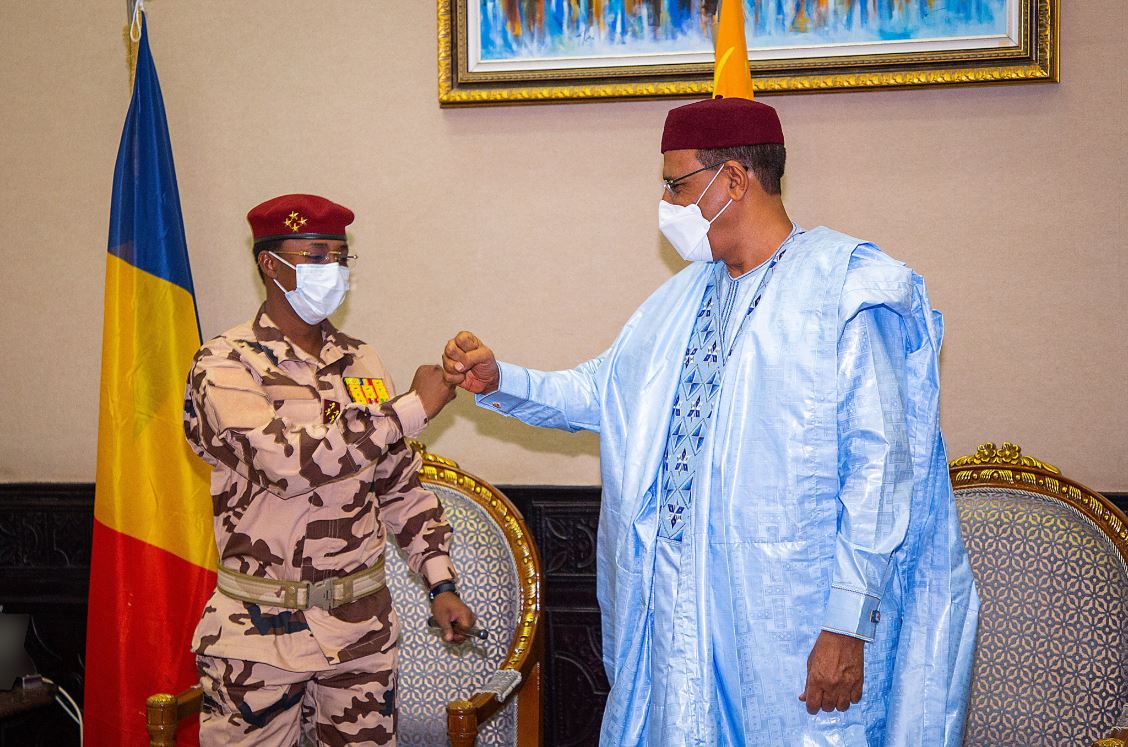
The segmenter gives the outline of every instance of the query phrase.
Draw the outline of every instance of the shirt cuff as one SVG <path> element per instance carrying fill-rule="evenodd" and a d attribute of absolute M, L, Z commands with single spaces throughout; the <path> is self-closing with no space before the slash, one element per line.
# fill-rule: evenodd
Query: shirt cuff
<path fill-rule="evenodd" d="M 393 410 L 400 423 L 402 433 L 405 438 L 413 438 L 421 433 L 429 422 L 420 398 L 413 390 L 408 392 L 394 399 L 387 403 Z"/>
<path fill-rule="evenodd" d="M 832 585 L 821 629 L 858 638 L 868 642 L 873 642 L 880 617 L 879 606 L 881 598 L 866 592 L 840 586 Z"/>
<path fill-rule="evenodd" d="M 498 362 L 499 378 L 499 387 L 493 393 L 476 395 L 475 400 L 478 405 L 486 409 L 508 414 L 516 407 L 528 401 L 531 391 L 531 381 L 527 369 L 508 363 Z"/>
<path fill-rule="evenodd" d="M 421 570 L 421 574 L 424 578 L 429 589 L 444 581 L 451 581 L 456 580 L 457 576 L 448 555 L 440 555 L 438 556 L 433 556 L 423 563 Z"/>

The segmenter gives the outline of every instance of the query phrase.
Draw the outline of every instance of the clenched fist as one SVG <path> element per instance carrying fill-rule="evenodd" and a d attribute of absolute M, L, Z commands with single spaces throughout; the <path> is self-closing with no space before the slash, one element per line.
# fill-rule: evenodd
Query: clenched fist
<path fill-rule="evenodd" d="M 443 640 L 450 643 L 460 643 L 466 639 L 464 634 L 457 629 L 466 630 L 473 627 L 477 617 L 461 600 L 455 593 L 445 592 L 437 595 L 431 604 L 432 615 L 442 631 Z"/>
<path fill-rule="evenodd" d="M 490 394 L 498 388 L 500 380 L 499 370 L 493 351 L 470 332 L 462 331 L 447 343 L 443 355 L 443 369 L 445 381 L 449 384 L 459 386 L 469 392 L 476 394 Z"/>
<path fill-rule="evenodd" d="M 808 675 L 804 691 L 798 698 L 806 704 L 808 713 L 814 715 L 820 710 L 827 712 L 848 710 L 851 705 L 859 702 L 863 691 L 864 677 L 864 642 L 860 639 L 824 630 L 820 632 L 813 649 L 808 658 Z"/>
<path fill-rule="evenodd" d="M 438 365 L 432 364 L 419 366 L 412 381 L 411 389 L 419 396 L 428 420 L 433 419 L 443 408 L 447 404 L 455 398 L 455 388 L 445 380 L 442 369 Z"/>

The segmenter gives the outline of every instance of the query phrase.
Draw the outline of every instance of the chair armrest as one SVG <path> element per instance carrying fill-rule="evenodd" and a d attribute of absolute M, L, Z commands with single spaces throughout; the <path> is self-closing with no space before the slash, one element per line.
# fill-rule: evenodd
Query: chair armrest
<path fill-rule="evenodd" d="M 501 668 L 493 674 L 483 690 L 475 693 L 467 700 L 455 700 L 447 705 L 448 723 L 448 731 L 453 741 L 456 735 L 476 735 L 479 727 L 504 706 L 517 690 L 524 678 L 519 670 L 508 668 Z M 494 688 L 489 686 L 499 683 L 505 687 Z"/>
<path fill-rule="evenodd" d="M 160 693 L 149 696 L 146 701 L 146 724 L 150 739 L 150 747 L 174 747 L 176 740 L 176 734 L 179 722 L 184 718 L 200 711 L 202 703 L 202 686 L 194 685 L 186 690 L 176 695 Z"/>
<path fill-rule="evenodd" d="M 1101 739 L 1094 743 L 1092 747 L 1128 747 L 1128 729 L 1115 729 L 1108 737 Z"/>
<path fill-rule="evenodd" d="M 451 747 L 474 747 L 479 727 L 528 684 L 528 693 L 537 700 L 531 709 L 538 715 L 537 728 L 539 732 L 540 692 L 540 668 L 543 657 L 543 633 L 539 626 L 540 618 L 539 609 L 535 615 L 524 623 L 515 636 L 507 657 L 501 668 L 494 673 L 486 684 L 486 689 L 475 693 L 467 700 L 455 700 L 447 705 L 448 731 Z"/>
<path fill-rule="evenodd" d="M 520 671 L 508 668 L 503 668 L 494 672 L 483 687 L 481 693 L 493 693 L 496 700 L 500 703 L 504 703 L 519 686 L 523 679 Z"/>
<path fill-rule="evenodd" d="M 200 712 L 202 705 L 202 687 L 198 684 L 190 687 L 176 696 L 177 702 L 177 716 L 180 721 L 188 716 L 196 714 Z"/>
<path fill-rule="evenodd" d="M 471 712 L 476 725 L 482 724 L 506 703 L 521 683 L 523 678 L 520 671 L 508 668 L 501 668 L 492 675 L 482 690 L 473 694 L 468 700 L 456 700 L 447 705 L 448 724 L 454 723 L 453 719 L 459 721 L 466 720 Z"/>

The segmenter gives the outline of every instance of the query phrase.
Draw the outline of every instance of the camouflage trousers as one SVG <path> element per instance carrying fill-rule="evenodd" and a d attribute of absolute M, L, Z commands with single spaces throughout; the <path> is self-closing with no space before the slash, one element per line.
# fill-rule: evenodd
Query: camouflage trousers
<path fill-rule="evenodd" d="M 341 745 L 395 745 L 398 646 L 390 650 L 332 666 L 322 671 L 294 673 L 262 663 L 197 655 L 197 666 L 203 691 L 203 702 L 200 720 L 200 747 L 294 747 L 304 735 L 302 743 L 330 747 Z"/>

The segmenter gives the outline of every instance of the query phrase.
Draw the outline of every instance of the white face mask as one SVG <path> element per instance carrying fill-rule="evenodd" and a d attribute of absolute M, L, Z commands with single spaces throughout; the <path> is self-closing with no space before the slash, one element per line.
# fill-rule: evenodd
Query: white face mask
<path fill-rule="evenodd" d="M 678 205 L 662 200 L 659 204 L 659 229 L 684 260 L 689 261 L 714 261 L 714 257 L 708 237 L 708 232 L 712 223 L 732 204 L 732 199 L 710 220 L 704 219 L 698 204 L 724 168 L 720 168 L 693 205 L 686 206 Z"/>
<path fill-rule="evenodd" d="M 297 315 L 307 323 L 312 325 L 319 323 L 334 313 L 340 306 L 349 287 L 349 268 L 338 263 L 292 265 L 271 251 L 271 256 L 296 271 L 296 288 L 287 292 L 275 278 L 274 283 L 285 293 L 285 297 Z"/>

